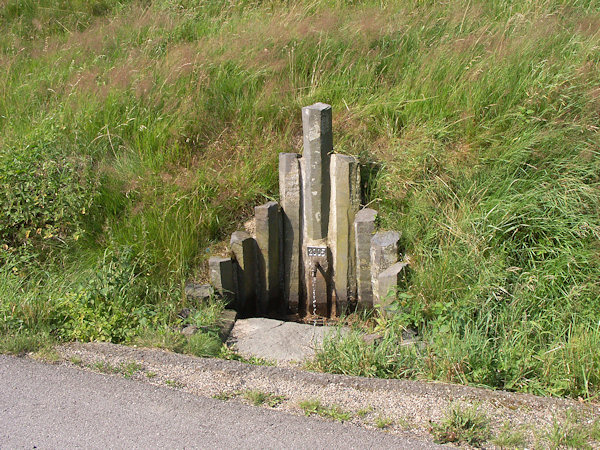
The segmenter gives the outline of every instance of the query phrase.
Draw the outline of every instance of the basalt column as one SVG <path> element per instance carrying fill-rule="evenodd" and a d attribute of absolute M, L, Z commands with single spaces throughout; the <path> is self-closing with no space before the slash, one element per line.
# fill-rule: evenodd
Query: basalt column
<path fill-rule="evenodd" d="M 398 261 L 398 246 L 400 235 L 398 232 L 390 231 L 377 232 L 372 238 L 370 251 L 371 261 L 371 268 L 373 292 L 373 298 L 374 304 L 378 304 L 385 299 L 386 292 L 381 292 L 379 284 L 379 275 Z"/>
<path fill-rule="evenodd" d="M 279 206 L 277 202 L 272 201 L 263 205 L 255 207 L 256 235 L 256 240 L 258 248 L 257 256 L 259 280 L 258 293 L 258 311 L 260 315 L 266 315 L 268 311 L 274 312 L 280 310 L 280 250 L 281 228 L 281 219 Z"/>
<path fill-rule="evenodd" d="M 305 282 L 307 296 L 308 312 L 323 316 L 329 316 L 332 312 L 330 308 L 330 287 L 327 281 L 330 277 L 329 264 L 329 252 L 327 248 L 327 238 L 329 215 L 330 187 L 330 155 L 333 150 L 332 127 L 332 113 L 331 106 L 323 103 L 318 103 L 302 108 L 303 136 L 303 156 L 301 162 L 304 234 L 303 247 Z M 313 306 L 313 292 L 317 304 Z"/>
<path fill-rule="evenodd" d="M 360 176 L 358 162 L 354 157 L 334 153 L 331 157 L 331 197 L 329 227 L 329 234 L 328 239 L 332 255 L 333 283 L 333 290 L 337 315 L 347 311 L 348 303 L 356 300 L 356 249 L 354 243 L 354 218 L 360 207 Z"/>
<path fill-rule="evenodd" d="M 300 276 L 301 272 L 302 233 L 301 212 L 301 180 L 299 154 L 295 153 L 280 153 L 279 158 L 279 175 L 280 195 L 282 210 L 283 232 L 283 247 L 282 251 L 283 265 L 283 299 L 285 312 L 297 313 L 299 308 L 301 292 Z"/>
<path fill-rule="evenodd" d="M 257 261 L 257 249 L 256 240 L 247 233 L 243 231 L 237 231 L 232 234 L 230 242 L 231 250 L 236 262 L 235 267 L 238 293 L 237 304 L 238 311 L 245 315 L 251 315 L 256 313 L 256 305 L 258 280 Z"/>
<path fill-rule="evenodd" d="M 369 208 L 365 208 L 357 212 L 354 223 L 356 258 L 356 270 L 358 303 L 358 308 L 362 310 L 370 310 L 373 306 L 373 291 L 371 269 L 371 255 L 370 257 L 371 242 L 375 229 L 375 223 L 377 216 L 377 211 Z"/>

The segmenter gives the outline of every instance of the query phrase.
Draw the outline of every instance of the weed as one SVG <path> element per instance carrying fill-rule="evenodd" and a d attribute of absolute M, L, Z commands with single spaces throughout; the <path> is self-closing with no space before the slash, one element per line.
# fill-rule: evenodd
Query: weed
<path fill-rule="evenodd" d="M 147 371 L 149 372 L 146 372 L 146 376 L 148 379 L 152 379 L 156 377 L 157 375 L 157 373 L 151 371 Z"/>
<path fill-rule="evenodd" d="M 299 403 L 300 408 L 303 410 L 306 416 L 314 415 L 314 414 L 341 422 L 351 420 L 352 416 L 352 413 L 343 410 L 340 406 L 336 405 L 327 406 L 322 404 L 320 400 L 316 399 L 309 399 L 311 400 L 306 400 Z"/>
<path fill-rule="evenodd" d="M 119 368 L 119 371 L 123 376 L 127 378 L 131 378 L 134 374 L 142 370 L 142 368 L 141 364 L 134 362 L 130 362 L 126 364 L 122 364 Z"/>
<path fill-rule="evenodd" d="M 166 381 L 165 379 L 165 384 L 170 387 L 178 389 L 185 387 L 185 385 L 181 382 L 176 380 L 168 379 Z"/>
<path fill-rule="evenodd" d="M 103 373 L 110 374 L 120 374 L 127 378 L 131 378 L 134 374 L 142 369 L 142 367 L 139 363 L 135 362 L 121 363 L 116 366 L 107 361 L 98 361 L 93 363 L 90 367 Z"/>
<path fill-rule="evenodd" d="M 201 357 L 214 357 L 219 355 L 221 351 L 222 343 L 217 335 L 210 333 L 199 332 L 187 338 L 187 342 L 184 348 L 184 352 Z"/>
<path fill-rule="evenodd" d="M 280 395 L 276 395 L 272 393 L 255 390 L 249 390 L 242 393 L 242 395 L 246 400 L 250 401 L 253 405 L 258 406 L 266 404 L 270 407 L 276 407 L 285 400 L 285 397 Z"/>
<path fill-rule="evenodd" d="M 223 345 L 220 352 L 218 356 L 223 359 L 230 360 L 239 361 L 247 364 L 265 366 L 274 366 L 276 362 L 267 360 L 263 358 L 252 356 L 248 358 L 241 355 L 231 348 L 226 345 Z"/>
<path fill-rule="evenodd" d="M 486 442 L 490 436 L 489 419 L 475 406 L 464 407 L 457 403 L 451 405 L 446 413 L 445 417 L 441 423 L 432 425 L 432 431 L 436 439 L 440 443 L 458 443 L 463 442 L 474 446 L 478 446 Z"/>
<path fill-rule="evenodd" d="M 83 364 L 83 359 L 77 356 L 71 356 L 69 359 L 70 362 L 75 365 L 80 366 Z"/>
<path fill-rule="evenodd" d="M 568 410 L 564 420 L 559 420 L 556 416 L 553 420 L 553 424 L 545 436 L 549 444 L 552 449 L 567 448 L 591 448 L 589 443 L 590 433 L 593 429 L 582 424 L 580 419 L 572 410 Z"/>
<path fill-rule="evenodd" d="M 45 332 L 36 333 L 32 331 L 25 330 L 14 333 L 8 333 L 4 335 L 0 334 L 0 353 L 4 353 L 16 355 L 22 355 L 39 351 L 48 347 L 54 340 Z"/>
<path fill-rule="evenodd" d="M 113 365 L 106 361 L 97 361 L 90 366 L 94 369 L 95 369 L 100 372 L 110 374 L 114 374 L 119 372 L 119 368 L 118 367 Z"/>
<path fill-rule="evenodd" d="M 369 406 L 368 407 L 362 408 L 356 412 L 356 416 L 360 418 L 364 418 L 374 410 L 373 407 Z"/>
<path fill-rule="evenodd" d="M 56 363 L 61 360 L 61 356 L 55 348 L 51 346 L 44 346 L 37 350 L 33 355 L 34 358 L 52 364 Z"/>
<path fill-rule="evenodd" d="M 212 398 L 225 401 L 229 400 L 238 396 L 239 394 L 235 392 L 227 392 L 223 391 L 213 395 Z"/>
<path fill-rule="evenodd" d="M 383 416 L 379 415 L 381 416 L 376 417 L 374 423 L 377 428 L 382 429 L 388 428 L 389 426 L 393 424 L 394 421 L 391 418 Z"/>
<path fill-rule="evenodd" d="M 493 444 L 503 449 L 506 448 L 525 448 L 527 443 L 527 439 L 525 430 L 521 427 L 516 427 L 506 421 L 503 425 L 499 433 L 492 441 Z"/>

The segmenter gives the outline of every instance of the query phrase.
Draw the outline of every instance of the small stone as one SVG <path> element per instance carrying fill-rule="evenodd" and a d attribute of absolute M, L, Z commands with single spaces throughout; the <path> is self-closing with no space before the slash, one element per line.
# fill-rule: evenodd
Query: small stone
<path fill-rule="evenodd" d="M 188 318 L 190 316 L 191 312 L 192 311 L 188 308 L 183 308 L 177 315 L 179 318 L 184 319 Z"/>
<path fill-rule="evenodd" d="M 187 282 L 184 289 L 186 297 L 190 300 L 194 300 L 201 303 L 206 302 L 214 295 L 214 290 L 212 286 L 208 284 L 200 284 L 193 282 Z"/>
<path fill-rule="evenodd" d="M 194 325 L 187 325 L 181 330 L 181 334 L 182 334 L 187 337 L 189 337 L 195 334 L 199 331 L 198 327 Z"/>
<path fill-rule="evenodd" d="M 362 336 L 362 339 L 366 344 L 370 344 L 377 345 L 383 340 L 383 336 L 378 333 L 370 333 L 372 334 L 367 334 Z"/>

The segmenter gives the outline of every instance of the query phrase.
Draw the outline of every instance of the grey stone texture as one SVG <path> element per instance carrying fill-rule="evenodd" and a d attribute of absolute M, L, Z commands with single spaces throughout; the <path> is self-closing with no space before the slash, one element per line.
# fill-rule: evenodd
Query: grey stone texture
<path fill-rule="evenodd" d="M 219 330 L 218 333 L 220 338 L 224 343 L 228 339 L 236 321 L 238 316 L 237 311 L 230 309 L 224 309 L 218 321 Z"/>
<path fill-rule="evenodd" d="M 302 108 L 303 134 L 303 189 L 305 234 L 309 240 L 317 240 L 326 238 L 328 229 L 330 186 L 330 155 L 333 151 L 332 124 L 332 113 L 331 106 L 323 103 L 316 103 L 312 105 Z"/>
<path fill-rule="evenodd" d="M 301 216 L 302 212 L 301 179 L 299 153 L 280 153 L 279 158 L 279 175 L 280 199 L 282 210 L 283 234 L 282 264 L 283 268 L 283 295 L 284 307 L 291 313 L 297 313 L 299 308 L 301 293 L 301 286 L 300 279 L 301 275 L 302 223 Z"/>
<path fill-rule="evenodd" d="M 209 258 L 209 275 L 211 284 L 219 295 L 229 304 L 235 301 L 237 294 L 236 278 L 234 270 L 234 262 L 230 257 L 228 258 L 214 256 Z"/>
<path fill-rule="evenodd" d="M 373 292 L 371 274 L 371 255 L 370 257 L 371 242 L 375 229 L 375 223 L 377 216 L 377 211 L 369 208 L 365 208 L 356 213 L 354 224 L 356 263 L 357 297 L 359 309 L 368 309 L 373 307 Z"/>
<path fill-rule="evenodd" d="M 257 257 L 257 249 L 256 240 L 244 231 L 237 231 L 232 234 L 230 242 L 231 249 L 236 261 L 235 268 L 238 292 L 237 303 L 238 311 L 244 314 L 254 314 L 256 311 L 257 290 L 258 282 Z"/>
<path fill-rule="evenodd" d="M 371 259 L 371 278 L 373 289 L 373 300 L 374 304 L 380 303 L 382 299 L 379 287 L 379 274 L 398 261 L 398 244 L 400 237 L 400 233 L 393 231 L 383 231 L 377 233 L 372 237 L 370 253 Z"/>
<path fill-rule="evenodd" d="M 272 201 L 262 205 L 255 207 L 256 239 L 258 250 L 257 256 L 258 264 L 259 284 L 257 305 L 259 314 L 264 315 L 269 311 L 276 311 L 280 310 L 281 297 L 280 292 L 280 242 L 282 238 L 281 229 L 281 217 L 279 203 Z"/>
<path fill-rule="evenodd" d="M 358 162 L 354 157 L 340 154 L 332 154 L 330 167 L 331 173 L 331 196 L 328 240 L 332 255 L 333 275 L 333 291 L 335 295 L 336 311 L 338 315 L 347 311 L 348 302 L 353 302 L 356 298 L 356 249 L 354 243 L 354 220 L 360 206 L 360 175 Z"/>
<path fill-rule="evenodd" d="M 404 262 L 396 262 L 379 274 L 378 279 L 379 302 L 384 308 L 389 305 L 397 298 L 395 288 L 402 285 L 406 275 L 406 268 L 408 264 Z"/>
<path fill-rule="evenodd" d="M 281 363 L 299 362 L 311 357 L 315 354 L 315 349 L 320 345 L 327 334 L 337 332 L 337 328 L 324 326 L 316 327 L 309 325 L 263 318 L 250 318 L 239 320 L 235 323 L 229 341 L 241 355 L 248 358 L 253 356 Z M 346 329 L 342 329 L 341 333 L 346 333 Z"/>
<path fill-rule="evenodd" d="M 193 282 L 186 282 L 184 290 L 185 294 L 188 300 L 192 300 L 200 303 L 208 301 L 213 294 L 214 296 L 214 291 L 213 287 L 209 284 L 201 284 Z"/>

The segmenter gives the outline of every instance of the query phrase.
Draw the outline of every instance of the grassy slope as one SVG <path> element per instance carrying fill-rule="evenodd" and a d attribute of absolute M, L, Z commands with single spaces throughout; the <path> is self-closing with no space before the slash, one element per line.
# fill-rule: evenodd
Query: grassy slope
<path fill-rule="evenodd" d="M 401 325 L 418 324 L 430 344 L 424 355 L 368 360 L 374 350 L 348 344 L 346 355 L 325 354 L 321 367 L 339 371 L 390 376 L 410 375 L 559 395 L 595 396 L 600 388 L 599 273 L 600 202 L 598 150 L 600 3 L 592 0 L 482 1 L 323 1 L 275 2 L 62 0 L 24 1 L 4 0 L 0 20 L 0 81 L 0 153 L 7 155 L 43 144 L 49 151 L 87 160 L 99 177 L 93 209 L 81 220 L 86 233 L 75 243 L 51 246 L 51 265 L 34 270 L 23 264 L 4 268 L 0 291 L 22 293 L 6 295 L 0 317 L 5 331 L 52 321 L 46 317 L 53 301 L 81 281 L 82 266 L 93 270 L 106 249 L 121 255 L 123 247 L 131 247 L 146 289 L 153 292 L 152 300 L 135 300 L 156 305 L 178 303 L 174 288 L 250 214 L 253 205 L 277 196 L 277 152 L 301 149 L 300 107 L 318 100 L 333 104 L 336 151 L 355 155 L 372 167 L 366 188 L 370 199 L 381 212 L 382 227 L 400 229 L 413 270 L 410 289 L 403 298 Z M 169 322 L 174 306 L 154 307 L 162 323 Z M 362 363 L 353 362 L 350 352 L 355 350 Z"/>

